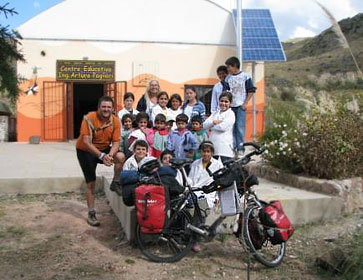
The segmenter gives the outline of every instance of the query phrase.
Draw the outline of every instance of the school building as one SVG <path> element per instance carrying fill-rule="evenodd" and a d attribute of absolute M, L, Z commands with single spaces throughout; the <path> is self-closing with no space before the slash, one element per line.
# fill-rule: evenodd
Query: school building
<path fill-rule="evenodd" d="M 103 1 L 91 0 L 65 0 L 32 18 L 17 29 L 23 38 L 21 48 L 26 60 L 17 64 L 18 75 L 28 79 L 20 85 L 22 92 L 17 103 L 17 140 L 26 142 L 33 136 L 40 136 L 41 141 L 65 141 L 76 138 L 79 134 L 79 127 L 84 114 L 90 111 L 96 110 L 98 98 L 103 95 L 109 95 L 114 98 L 117 110 L 122 109 L 122 99 L 125 92 L 130 91 L 134 93 L 137 101 L 145 91 L 148 80 L 155 79 L 159 81 L 162 89 L 170 94 L 179 93 L 183 98 L 185 85 L 194 85 L 197 89 L 198 95 L 208 109 L 210 105 L 212 87 L 218 81 L 215 69 L 231 56 L 236 56 L 236 31 L 233 11 L 227 10 L 208 0 L 107 0 Z M 259 26 L 262 21 L 258 19 L 258 15 L 266 19 L 258 10 L 250 10 L 243 22 L 244 58 L 243 68 L 253 76 L 257 88 L 256 99 L 256 124 L 257 134 L 264 130 L 264 52 L 255 47 L 256 43 L 263 44 L 263 32 L 274 27 L 263 26 L 253 32 L 248 27 L 248 23 Z M 252 129 L 252 104 L 249 104 L 247 118 L 247 138 L 251 139 Z M 260 37 L 260 41 L 248 41 L 248 36 L 251 32 Z M 273 48 L 269 45 L 270 56 Z M 278 49 L 282 46 L 278 40 Z"/>

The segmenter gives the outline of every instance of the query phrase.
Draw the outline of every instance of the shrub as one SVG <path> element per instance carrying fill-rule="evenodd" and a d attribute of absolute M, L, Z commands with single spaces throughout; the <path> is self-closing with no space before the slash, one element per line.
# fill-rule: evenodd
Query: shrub
<path fill-rule="evenodd" d="M 266 142 L 268 153 L 263 156 L 273 166 L 295 173 L 302 172 L 308 175 L 329 179 L 338 178 L 345 178 L 353 176 L 360 176 L 363 172 L 363 139 L 363 120 L 361 116 L 342 108 L 335 111 L 317 112 L 313 112 L 307 117 L 296 119 L 286 114 L 281 115 L 281 118 L 276 120 L 272 127 L 267 128 L 262 140 Z"/>

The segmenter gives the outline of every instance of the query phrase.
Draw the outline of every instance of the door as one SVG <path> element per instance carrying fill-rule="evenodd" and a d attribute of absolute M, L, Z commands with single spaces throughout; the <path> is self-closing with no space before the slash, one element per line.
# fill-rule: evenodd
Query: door
<path fill-rule="evenodd" d="M 50 81 L 43 81 L 42 123 L 42 134 L 44 141 L 63 141 L 67 140 L 67 101 L 66 96 L 67 92 L 67 88 L 66 84 L 62 82 Z"/>
<path fill-rule="evenodd" d="M 106 83 L 104 87 L 104 94 L 113 98 L 114 102 L 114 112 L 115 114 L 120 110 L 122 109 L 123 101 L 123 99 L 122 101 L 124 95 L 127 91 L 127 82 L 125 81 L 117 81 L 113 83 Z"/>

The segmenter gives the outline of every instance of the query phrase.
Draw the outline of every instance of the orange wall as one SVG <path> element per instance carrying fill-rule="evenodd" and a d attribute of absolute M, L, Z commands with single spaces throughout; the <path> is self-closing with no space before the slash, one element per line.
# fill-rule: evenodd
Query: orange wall
<path fill-rule="evenodd" d="M 47 77 L 40 78 L 38 77 L 37 82 L 39 89 L 36 95 L 29 96 L 25 94 L 20 95 L 17 104 L 17 131 L 18 141 L 23 142 L 27 142 L 30 136 L 40 135 L 42 141 L 44 141 L 44 137 L 42 129 L 42 107 L 43 85 L 43 81 L 55 81 L 55 79 Z M 213 85 L 219 80 L 211 78 L 202 78 L 185 81 L 184 83 L 172 83 L 162 79 L 158 79 L 161 85 L 161 89 L 166 91 L 170 94 L 174 93 L 178 93 L 183 97 L 183 89 L 185 84 L 206 85 Z M 264 78 L 256 83 L 256 87 L 258 88 L 256 96 L 257 120 L 257 134 L 262 134 L 264 127 Z M 252 98 L 247 107 L 247 117 L 246 134 L 247 140 L 251 140 L 252 136 Z M 137 102 L 145 91 L 146 87 L 137 87 L 133 86 L 133 80 L 127 81 L 127 90 L 134 93 Z M 21 84 L 20 87 L 23 92 L 31 85 L 33 81 L 28 81 Z M 57 113 L 61 111 L 66 114 L 65 108 L 59 108 L 59 111 L 54 113 L 54 116 L 48 116 L 48 118 L 58 118 Z M 58 129 L 63 129 L 63 127 L 58 127 Z"/>

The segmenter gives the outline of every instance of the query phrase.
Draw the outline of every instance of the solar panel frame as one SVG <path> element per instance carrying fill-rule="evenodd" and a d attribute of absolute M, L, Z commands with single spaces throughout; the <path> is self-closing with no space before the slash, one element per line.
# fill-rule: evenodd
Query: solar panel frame
<path fill-rule="evenodd" d="M 284 52 L 272 19 L 270 11 L 267 9 L 242 9 L 242 37 L 243 59 L 245 61 L 286 61 L 286 56 Z M 235 26 L 237 21 L 237 10 L 232 10 L 233 18 Z"/>

